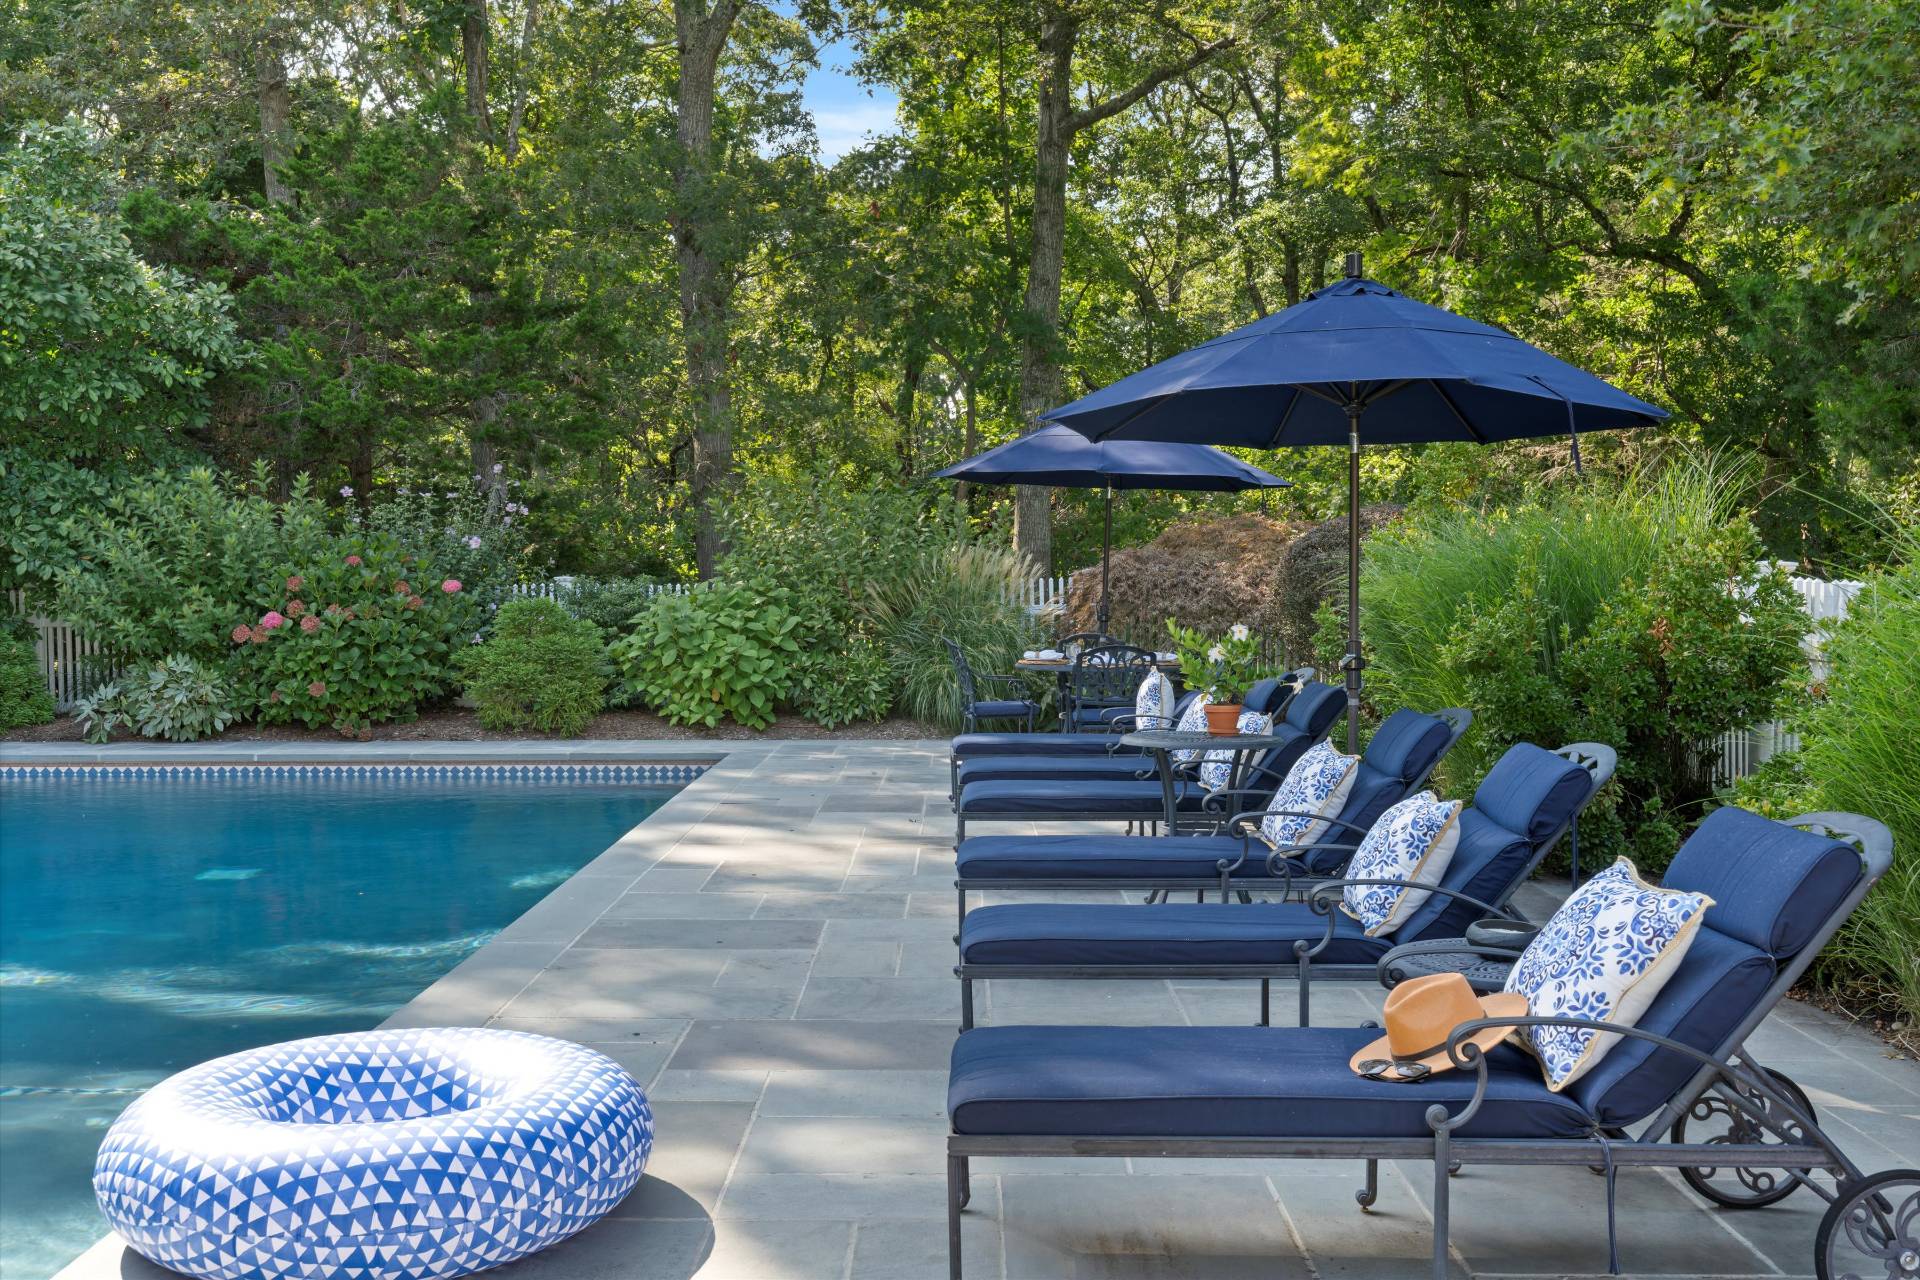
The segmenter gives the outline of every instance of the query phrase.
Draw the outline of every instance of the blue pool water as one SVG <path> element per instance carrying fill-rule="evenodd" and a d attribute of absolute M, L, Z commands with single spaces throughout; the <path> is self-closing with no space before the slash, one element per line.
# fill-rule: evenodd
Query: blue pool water
<path fill-rule="evenodd" d="M 186 1066 L 245 1046 L 376 1025 L 657 808 L 677 787 L 626 782 L 514 780 L 475 773 L 432 778 L 332 774 L 260 776 L 227 773 L 210 777 L 37 779 L 0 776 L 0 1277 L 43 1280 L 105 1232 L 88 1183 L 94 1152 L 106 1126 L 141 1089 Z"/>

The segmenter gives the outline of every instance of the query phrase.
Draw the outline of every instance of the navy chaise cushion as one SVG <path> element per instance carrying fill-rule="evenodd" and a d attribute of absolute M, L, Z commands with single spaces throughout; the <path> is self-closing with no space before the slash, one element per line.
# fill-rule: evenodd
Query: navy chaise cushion
<path fill-rule="evenodd" d="M 1436 1102 L 1457 1112 L 1473 1093 L 1473 1073 L 1445 1073 L 1415 1085 L 1364 1080 L 1349 1070 L 1349 1057 L 1379 1034 L 1376 1030 L 1339 1028 L 1010 1026 L 974 1029 L 959 1036 L 951 1055 L 948 1107 L 954 1133 L 990 1135 L 1086 1135 L 1156 1137 L 1431 1137 L 1423 1115 Z M 1489 1056 L 1490 1084 L 1485 1104 L 1459 1137 L 1578 1137 L 1589 1131 L 1592 1122 L 1575 1100 L 1548 1092 L 1534 1060 L 1504 1045 Z"/>
<path fill-rule="evenodd" d="M 1325 935 L 1327 917 L 1301 902 L 1243 904 L 1178 903 L 1147 906 L 1071 903 L 1019 903 L 995 905 L 967 913 L 960 932 L 960 956 L 966 964 L 1145 966 L 1176 965 L 1240 965 L 1283 966 L 1295 963 L 1294 940 L 1316 942 Z M 1373 964 L 1391 947 L 1391 940 L 1366 937 L 1357 921 L 1335 910 L 1333 942 L 1315 960 L 1321 964 Z"/>

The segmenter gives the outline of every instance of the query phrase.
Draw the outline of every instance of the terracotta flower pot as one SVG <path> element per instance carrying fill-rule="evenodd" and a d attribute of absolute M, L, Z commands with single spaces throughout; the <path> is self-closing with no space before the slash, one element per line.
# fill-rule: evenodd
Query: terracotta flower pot
<path fill-rule="evenodd" d="M 1237 735 L 1239 718 L 1243 710 L 1243 704 L 1209 704 L 1204 709 L 1209 733 L 1221 736 Z"/>

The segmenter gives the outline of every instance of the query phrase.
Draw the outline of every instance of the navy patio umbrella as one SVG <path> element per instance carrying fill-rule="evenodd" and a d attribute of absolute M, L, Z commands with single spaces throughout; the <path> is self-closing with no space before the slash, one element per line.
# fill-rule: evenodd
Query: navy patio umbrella
<path fill-rule="evenodd" d="M 1348 652 L 1343 661 L 1349 702 L 1349 751 L 1356 751 L 1363 659 L 1359 626 L 1359 452 L 1362 445 L 1462 441 L 1480 444 L 1568 433 L 1578 465 L 1578 433 L 1657 424 L 1667 413 L 1497 328 L 1418 302 L 1362 276 L 1360 254 L 1348 254 L 1345 277 L 1292 306 L 1184 352 L 1041 416 L 1096 441 L 1153 440 L 1264 448 L 1315 445 L 1346 446 L 1349 452 Z"/>
<path fill-rule="evenodd" d="M 1097 629 L 1105 633 L 1109 619 L 1108 595 L 1113 491 L 1117 489 L 1228 491 L 1287 486 L 1291 483 L 1212 447 L 1155 440 L 1133 440 L 1120 443 L 1098 443 L 1067 427 L 1045 427 L 936 472 L 933 478 L 989 484 L 1022 484 L 1074 488 L 1104 488 L 1106 492 Z"/>

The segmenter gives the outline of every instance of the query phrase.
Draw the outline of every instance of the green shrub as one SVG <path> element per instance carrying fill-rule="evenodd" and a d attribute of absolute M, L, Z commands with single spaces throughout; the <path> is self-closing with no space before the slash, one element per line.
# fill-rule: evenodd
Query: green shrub
<path fill-rule="evenodd" d="M 1654 476 L 1644 472 L 1624 486 L 1560 492 L 1533 506 L 1493 515 L 1446 514 L 1384 530 L 1368 543 L 1362 581 L 1362 622 L 1367 651 L 1369 704 L 1375 708 L 1467 706 L 1476 714 L 1474 730 L 1447 758 L 1442 778 L 1451 793 L 1465 796 L 1509 745 L 1524 739 L 1551 746 L 1578 739 L 1609 743 L 1622 754 L 1616 788 L 1582 819 L 1587 861 L 1628 853 L 1650 874 L 1659 872 L 1711 799 L 1715 737 L 1769 717 L 1788 679 L 1801 669 L 1806 617 L 1781 572 L 1758 564 L 1763 548 L 1739 512 L 1743 474 L 1709 458 Z M 1323 610 L 1322 661 L 1345 647 L 1336 617 Z"/>
<path fill-rule="evenodd" d="M 795 660 L 792 697 L 797 711 L 825 728 L 835 728 L 852 722 L 880 720 L 891 706 L 893 695 L 893 674 L 886 650 L 862 636 L 852 637 L 844 651 L 833 654 L 817 652 L 805 653 Z"/>
<path fill-rule="evenodd" d="M 513 597 L 513 588 L 542 568 L 524 528 L 525 508 L 518 498 L 518 482 L 509 478 L 500 484 L 477 476 L 457 488 L 442 491 L 406 486 L 377 496 L 364 516 L 364 528 L 392 539 L 406 551 L 431 563 L 442 576 L 462 582 L 463 594 L 476 609 L 489 616 Z M 350 511 L 350 520 L 356 525 L 363 522 L 357 511 Z"/>
<path fill-rule="evenodd" d="M 75 715 L 88 742 L 105 742 L 116 727 L 124 725 L 147 737 L 186 742 L 218 734 L 242 717 L 242 699 L 225 669 L 183 655 L 171 655 L 140 673 L 129 673 L 96 689 L 76 706 Z"/>
<path fill-rule="evenodd" d="M 1802 811 L 1838 810 L 1861 813 L 1885 823 L 1894 833 L 1896 863 L 1827 948 L 1819 965 L 1822 979 L 1860 986 L 1898 1006 L 1910 1027 L 1920 1020 L 1920 769 L 1915 762 L 1914 734 L 1920 713 L 1920 539 L 1909 539 L 1907 563 L 1875 576 L 1851 605 L 1847 619 L 1831 631 L 1823 649 L 1831 672 L 1794 726 L 1802 736 L 1802 750 L 1769 760 L 1757 777 L 1745 779 L 1734 789 L 1733 800 L 1778 818 Z"/>
<path fill-rule="evenodd" d="M 549 599 L 524 599 L 507 602 L 497 613 L 488 640 L 459 654 L 455 662 L 465 678 L 465 691 L 476 702 L 480 721 L 487 728 L 506 731 L 531 729 L 567 736 L 577 735 L 603 707 L 606 679 L 605 652 L 598 627 L 588 620 L 574 618 L 559 604 Z"/>
<path fill-rule="evenodd" d="M 25 638 L 11 628 L 0 631 L 0 731 L 51 721 L 55 715 L 55 706 L 39 664 L 30 630 Z"/>
<path fill-rule="evenodd" d="M 801 648 L 796 638 L 800 620 L 783 591 L 740 583 L 710 582 L 684 594 L 661 594 L 636 618 L 632 633 L 612 646 L 611 653 L 625 678 L 642 701 L 673 723 L 717 726 L 724 717 L 756 729 L 773 724 L 779 703 L 788 695 Z"/>
<path fill-rule="evenodd" d="M 641 577 L 576 578 L 559 593 L 558 600 L 573 616 L 594 622 L 611 640 L 627 633 L 637 615 L 649 605 L 659 586 L 654 578 Z"/>
<path fill-rule="evenodd" d="M 257 617 L 272 601 L 263 591 L 281 565 L 310 558 L 331 542 L 326 509 L 302 477 L 284 504 L 267 497 L 267 474 L 262 466 L 245 482 L 233 483 L 202 467 L 182 473 L 157 472 L 114 491 L 100 506 L 74 517 L 65 527 L 77 561 L 58 573 L 54 613 L 124 664 L 145 665 L 177 653 L 215 664 L 224 660 L 235 619 Z"/>
<path fill-rule="evenodd" d="M 251 679 L 262 722 L 299 722 L 311 727 L 329 726 L 349 734 L 360 733 L 373 723 L 414 717 L 421 705 L 446 695 L 452 682 L 454 653 L 480 640 L 484 609 L 464 595 L 464 583 L 441 574 L 383 535 L 355 535 L 335 540 L 323 557 L 280 569 L 275 575 L 275 602 L 266 613 L 228 620 L 228 646 L 244 646 L 235 657 Z"/>
<path fill-rule="evenodd" d="M 961 721 L 957 684 L 943 639 L 955 640 L 976 670 L 1006 672 L 1036 637 L 1036 627 L 1023 608 L 1008 601 L 1007 587 L 1029 573 L 1029 562 L 1007 549 L 983 546 L 959 546 L 923 551 L 871 589 L 870 605 L 898 691 L 894 706 L 913 718 L 957 729 Z"/>

